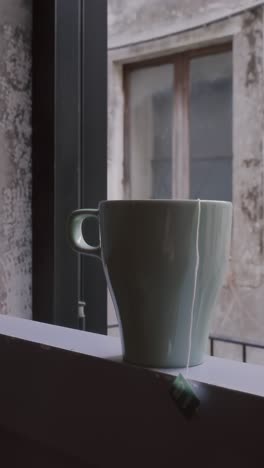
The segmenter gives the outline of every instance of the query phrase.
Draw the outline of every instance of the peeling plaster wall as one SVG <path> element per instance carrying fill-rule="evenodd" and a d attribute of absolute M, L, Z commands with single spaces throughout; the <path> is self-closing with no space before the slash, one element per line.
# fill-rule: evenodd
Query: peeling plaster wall
<path fill-rule="evenodd" d="M 218 18 L 221 18 L 262 3 L 260 0 L 146 0 L 108 0 L 108 6 L 109 48 L 118 47 L 135 42 L 147 40 L 181 31 L 207 23 Z"/>
<path fill-rule="evenodd" d="M 0 217 L 1 221 L 0 232 L 0 313 L 31 318 L 31 1 L 25 0 L 1 0 L 0 5 Z"/>
<path fill-rule="evenodd" d="M 223 289 L 222 294 L 213 323 L 213 331 L 222 334 L 264 343 L 264 160 L 263 147 L 264 125 L 264 66 L 263 33 L 264 29 L 263 8 L 259 8 L 253 11 L 243 14 L 242 23 L 242 31 L 235 36 L 233 47 L 234 75 L 233 138 L 234 155 L 233 164 L 233 183 L 234 225 L 232 255 L 232 261 L 227 286 Z M 256 351 L 251 351 L 251 360 L 264 362 L 264 357 Z"/>

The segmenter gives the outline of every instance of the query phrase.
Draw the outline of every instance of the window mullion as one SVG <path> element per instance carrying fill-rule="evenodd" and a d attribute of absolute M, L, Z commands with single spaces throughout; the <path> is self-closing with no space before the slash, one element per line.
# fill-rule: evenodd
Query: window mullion
<path fill-rule="evenodd" d="M 173 122 L 172 167 L 172 198 L 189 198 L 189 61 L 186 54 L 180 54 L 175 58 L 174 65 L 174 109 Z"/>

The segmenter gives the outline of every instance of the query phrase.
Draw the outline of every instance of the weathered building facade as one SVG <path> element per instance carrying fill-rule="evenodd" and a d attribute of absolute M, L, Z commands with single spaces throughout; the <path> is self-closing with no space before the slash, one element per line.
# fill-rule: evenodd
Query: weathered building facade
<path fill-rule="evenodd" d="M 137 69 L 144 69 L 150 59 L 163 60 L 172 55 L 184 57 L 188 51 L 196 51 L 229 46 L 232 59 L 231 77 L 232 85 L 232 112 L 230 153 L 232 157 L 232 198 L 234 209 L 232 252 L 229 273 L 214 315 L 211 332 L 221 335 L 263 342 L 264 332 L 264 313 L 263 309 L 264 289 L 264 172 L 263 149 L 264 121 L 264 55 L 263 47 L 264 11 L 263 2 L 226 0 L 215 2 L 204 0 L 197 1 L 167 0 L 162 2 L 158 0 L 129 2 L 110 0 L 109 5 L 109 129 L 108 156 L 108 195 L 110 199 L 144 197 L 144 191 L 129 192 L 127 185 L 133 183 L 126 174 L 133 169 L 133 151 L 129 150 L 127 140 L 126 116 L 128 111 L 127 90 L 125 75 L 127 67 L 136 63 Z M 182 136 L 185 131 L 183 116 L 176 113 L 181 142 L 176 144 L 173 150 L 177 168 L 175 175 L 177 190 L 172 194 L 176 198 L 184 198 L 190 196 L 185 166 L 185 161 L 189 158 L 190 148 Z M 240 358 L 240 349 L 225 347 L 224 351 L 219 347 L 219 351 Z M 113 326 L 117 323 L 113 311 L 109 306 L 108 324 Z M 263 361 L 263 357 L 253 350 L 248 360 Z M 149 75 L 148 87 L 154 86 Z M 177 63 L 178 75 L 183 72 Z M 117 332 L 114 328 L 108 330 L 113 334 Z M 130 120 L 130 132 L 133 133 L 132 125 Z M 145 171 L 143 165 L 139 171 Z M 215 114 L 219 111 L 216 105 Z"/>

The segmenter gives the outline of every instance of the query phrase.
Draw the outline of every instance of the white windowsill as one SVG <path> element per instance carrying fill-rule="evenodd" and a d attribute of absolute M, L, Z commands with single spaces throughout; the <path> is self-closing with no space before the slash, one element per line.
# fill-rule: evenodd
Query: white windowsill
<path fill-rule="evenodd" d="M 0 335 L 5 335 L 41 344 L 113 361 L 122 362 L 120 339 L 51 325 L 43 324 L 38 322 L 0 315 Z M 197 381 L 244 392 L 260 396 L 264 396 L 264 366 L 243 363 L 230 360 L 207 356 L 204 364 L 189 369 L 189 378 Z M 159 369 L 160 372 L 164 372 L 172 375 L 177 375 L 179 371 L 185 374 L 184 370 L 170 369 Z"/>

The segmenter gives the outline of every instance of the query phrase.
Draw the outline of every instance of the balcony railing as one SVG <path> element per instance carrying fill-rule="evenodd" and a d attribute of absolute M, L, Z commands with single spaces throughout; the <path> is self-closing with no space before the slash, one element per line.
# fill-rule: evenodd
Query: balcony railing
<path fill-rule="evenodd" d="M 210 343 L 210 355 L 214 357 L 214 350 L 215 352 L 214 346 L 215 342 L 219 342 L 238 345 L 241 346 L 242 357 L 242 361 L 246 363 L 247 361 L 247 349 L 250 348 L 260 349 L 264 350 L 264 344 L 262 344 L 250 341 L 244 341 L 236 339 L 229 338 L 216 335 L 212 335 L 209 337 Z"/>

